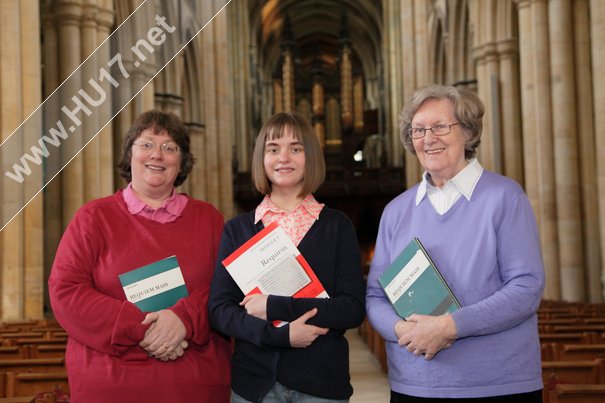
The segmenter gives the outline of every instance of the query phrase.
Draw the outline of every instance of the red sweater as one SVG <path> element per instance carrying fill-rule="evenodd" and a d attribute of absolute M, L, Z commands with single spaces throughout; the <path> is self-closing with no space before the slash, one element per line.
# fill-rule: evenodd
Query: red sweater
<path fill-rule="evenodd" d="M 58 248 L 49 281 L 49 291 L 54 315 L 69 334 L 66 356 L 71 401 L 89 403 L 158 401 L 165 402 L 225 402 L 229 400 L 230 382 L 229 366 L 230 348 L 229 342 L 210 329 L 207 312 L 208 293 L 223 224 L 222 215 L 210 204 L 190 198 L 181 216 L 174 222 L 162 224 L 133 215 L 128 212 L 120 190 L 114 195 L 90 202 L 78 211 L 66 230 Z M 117 275 L 175 254 L 180 265 L 189 294 L 171 308 L 179 317 L 186 327 L 189 345 L 183 356 L 173 361 L 164 362 L 147 356 L 147 352 L 138 346 L 148 326 L 140 325 L 146 315 L 126 299 Z"/>

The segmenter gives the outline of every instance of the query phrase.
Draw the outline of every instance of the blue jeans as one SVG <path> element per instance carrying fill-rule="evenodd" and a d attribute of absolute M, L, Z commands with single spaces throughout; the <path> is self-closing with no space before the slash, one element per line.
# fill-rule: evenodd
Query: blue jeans
<path fill-rule="evenodd" d="M 337 400 L 321 398 L 303 393 L 286 387 L 277 382 L 262 400 L 263 403 L 348 403 L 350 399 Z M 231 391 L 231 403 L 249 403 L 249 401 L 238 395 L 235 392 Z"/>

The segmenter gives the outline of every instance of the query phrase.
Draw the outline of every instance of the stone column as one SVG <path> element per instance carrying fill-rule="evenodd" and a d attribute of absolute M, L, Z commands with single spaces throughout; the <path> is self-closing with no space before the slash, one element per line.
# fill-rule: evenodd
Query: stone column
<path fill-rule="evenodd" d="M 219 120 L 219 130 L 212 134 L 218 138 L 218 144 L 220 152 L 220 162 L 219 169 L 216 175 L 220 185 L 217 206 L 225 216 L 230 218 L 234 215 L 232 175 L 232 143 L 231 136 L 225 134 L 234 132 L 234 127 L 230 119 L 234 112 L 234 107 L 231 83 L 232 76 L 228 69 L 219 69 L 215 77 L 217 88 L 216 97 L 218 101 L 218 108 L 216 113 Z M 214 34 L 214 53 L 216 66 L 228 66 L 229 61 L 228 26 L 227 13 L 223 11 L 216 16 L 212 23 Z M 218 11 L 223 0 L 214 0 L 214 14 Z"/>
<path fill-rule="evenodd" d="M 363 77 L 360 75 L 356 75 L 353 80 L 353 126 L 355 134 L 362 134 L 364 129 L 363 112 L 363 104 L 364 100 L 363 95 Z"/>
<path fill-rule="evenodd" d="M 590 0 L 590 7 L 591 36 L 592 68 L 593 86 L 594 92 L 593 96 L 594 108 L 594 120 L 595 124 L 594 129 L 595 135 L 597 168 L 596 172 L 598 191 L 601 251 L 605 250 L 605 48 L 600 41 L 605 37 L 605 3 L 600 0 Z M 605 267 L 605 253 L 601 253 L 601 268 Z M 605 271 L 602 269 L 601 277 L 602 281 L 605 277 Z"/>
<path fill-rule="evenodd" d="M 340 66 L 341 96 L 341 113 L 342 127 L 345 132 L 352 127 L 353 119 L 353 89 L 351 51 L 350 44 L 344 43 L 342 46 Z"/>
<path fill-rule="evenodd" d="M 313 76 L 314 82 L 312 88 L 312 107 L 313 119 L 312 119 L 314 128 L 322 149 L 325 149 L 325 127 L 324 123 L 325 103 L 324 96 L 323 77 L 321 73 L 321 68 L 318 66 L 315 70 Z"/>
<path fill-rule="evenodd" d="M 46 283 L 44 273 L 44 248 L 43 243 L 44 233 L 43 209 L 44 199 L 42 192 L 34 198 L 21 213 L 24 217 L 24 244 L 25 248 L 20 252 L 24 254 L 24 293 L 23 318 L 42 318 L 44 313 L 44 292 Z M 40 64 L 41 45 L 39 40 L 40 24 L 40 17 L 39 2 L 33 0 L 19 1 L 20 7 L 20 31 L 22 55 L 21 54 L 22 84 L 23 95 L 22 100 L 23 115 L 20 119 L 24 120 L 41 104 L 41 75 Z M 28 138 L 38 138 L 40 133 L 27 133 Z M 3 99 L 7 95 L 3 93 Z"/>
<path fill-rule="evenodd" d="M 198 171 L 204 169 L 206 200 L 219 208 L 220 200 L 220 191 L 219 176 L 221 151 L 219 145 L 219 137 L 223 134 L 220 130 L 220 123 L 217 114 L 219 107 L 219 101 L 217 97 L 218 85 L 217 79 L 219 66 L 216 62 L 215 24 L 211 23 L 194 40 L 200 40 L 200 53 L 206 60 L 202 65 L 199 73 L 204 79 L 203 89 L 204 109 L 205 125 L 203 150 L 204 156 L 200 155 Z M 213 1 L 205 1 L 200 3 L 201 7 L 202 18 L 213 15 Z M 232 183 L 230 178 L 228 184 Z"/>
<path fill-rule="evenodd" d="M 98 136 L 82 150 L 84 170 L 84 198 L 86 202 L 101 196 L 100 182 L 102 175 L 100 158 L 102 150 L 102 145 Z M 81 45 L 82 59 L 85 59 L 94 52 L 100 43 L 98 38 L 97 23 L 97 8 L 94 4 L 86 3 L 82 8 Z M 94 113 L 82 122 L 82 131 L 88 136 L 92 136 L 92 128 L 97 126 L 101 117 L 98 113 Z M 93 77 L 99 66 L 88 63 L 89 70 L 85 72 L 84 76 L 89 77 Z M 91 61 L 96 60 L 91 57 Z"/>
<path fill-rule="evenodd" d="M 187 124 L 191 140 L 190 148 L 197 151 L 195 152 L 202 158 L 198 158 L 191 173 L 184 184 L 188 186 L 190 194 L 193 197 L 202 200 L 208 200 L 208 196 L 206 190 L 206 171 L 202 157 L 205 161 L 206 139 L 205 127 L 199 125 L 195 125 Z"/>
<path fill-rule="evenodd" d="M 84 178 L 84 200 L 88 201 L 98 197 L 100 192 L 99 185 L 99 179 L 100 163 L 99 159 L 100 145 L 98 138 L 94 138 L 82 151 L 83 164 L 84 170 L 83 174 Z M 83 5 L 82 9 L 81 32 L 81 54 L 82 60 L 86 59 L 98 46 L 96 17 L 97 9 L 95 5 L 89 3 Z M 90 136 L 91 127 L 98 125 L 99 114 L 94 113 L 82 122 L 82 132 Z M 91 63 L 83 76 L 94 77 L 95 70 L 98 70 L 98 66 Z"/>
<path fill-rule="evenodd" d="M 555 290 L 560 290 L 561 282 L 559 271 L 559 266 L 558 250 L 560 246 L 558 242 L 557 224 L 556 193 L 554 175 L 552 110 L 552 104 L 546 100 L 551 98 L 550 69 L 550 50 L 548 32 L 548 3 L 544 0 L 532 0 L 531 6 L 533 55 L 534 59 L 532 74 L 534 79 L 535 90 L 533 94 L 532 109 L 536 120 L 534 129 L 537 135 L 537 151 L 533 158 L 537 158 L 538 168 L 538 183 L 540 220 L 539 224 L 544 262 L 547 275 L 546 295 Z"/>
<path fill-rule="evenodd" d="M 432 70 L 432 62 L 429 53 L 429 39 L 428 26 L 429 8 L 432 4 L 423 0 L 413 0 L 413 16 L 414 22 L 413 27 L 414 55 L 415 67 L 414 65 L 415 79 L 415 86 L 413 90 L 425 85 L 429 84 Z M 405 175 L 409 186 L 418 182 L 424 169 L 420 165 L 418 159 L 414 156 L 416 168 L 406 165 L 406 169 L 411 171 Z M 411 159 L 411 155 L 406 158 L 406 164 Z"/>
<path fill-rule="evenodd" d="M 401 44 L 402 94 L 402 104 L 393 110 L 397 118 L 401 110 L 404 106 L 411 98 L 413 93 L 417 86 L 416 81 L 416 60 L 415 37 L 414 0 L 401 0 L 400 24 L 401 30 Z M 419 181 L 421 176 L 421 170 L 417 157 L 404 150 L 401 141 L 399 133 L 399 127 L 395 126 L 393 131 L 396 133 L 396 143 L 397 147 L 394 149 L 398 155 L 404 153 L 406 180 L 407 186 L 411 186 Z"/>
<path fill-rule="evenodd" d="M 408 173 L 408 167 L 418 165 L 417 158 L 413 156 L 409 165 L 400 139 L 399 132 L 398 116 L 405 103 L 403 96 L 404 89 L 403 76 L 403 60 L 407 58 L 414 61 L 416 56 L 412 53 L 408 54 L 403 58 L 401 54 L 404 44 L 414 41 L 413 37 L 405 38 L 402 32 L 405 26 L 402 20 L 404 11 L 412 12 L 414 8 L 404 9 L 404 4 L 397 0 L 391 0 L 383 3 L 383 16 L 385 23 L 383 37 L 384 66 L 385 74 L 385 114 L 388 119 L 384 128 L 386 152 L 390 167 L 402 167 L 405 160 L 405 169 Z"/>
<path fill-rule="evenodd" d="M 46 284 L 58 245 L 63 232 L 61 198 L 62 180 L 61 175 L 57 175 L 46 187 L 44 193 L 44 259 L 45 280 L 44 284 Z M 43 51 L 45 56 L 44 77 L 44 91 L 43 98 L 46 98 L 60 85 L 58 51 L 59 43 L 58 32 L 55 23 L 54 16 L 51 9 L 44 9 L 44 18 L 43 22 L 44 26 L 44 46 Z M 54 153 L 49 156 L 47 163 L 51 168 L 56 171 L 60 162 L 60 158 L 56 158 L 58 153 Z M 48 111 L 54 115 L 48 120 L 52 122 L 57 120 L 59 115 L 59 111 Z M 46 295 L 46 303 L 50 307 L 50 300 Z"/>
<path fill-rule="evenodd" d="M 114 192 L 114 177 L 116 170 L 116 165 L 120 154 L 114 157 L 113 132 L 113 122 L 110 121 L 98 134 L 99 152 L 99 171 L 97 175 L 99 176 L 99 193 L 97 197 L 110 194 Z M 99 45 L 105 41 L 109 36 L 114 23 L 115 16 L 113 8 L 113 2 L 104 2 L 102 7 L 98 7 L 96 16 L 97 26 L 97 44 Z M 108 102 L 105 106 L 98 111 L 100 119 L 103 123 L 110 120 L 112 111 L 111 106 Z M 111 84 L 107 81 L 104 87 L 109 94 Z M 107 49 L 106 60 L 110 59 L 109 49 Z"/>
<path fill-rule="evenodd" d="M 282 77 L 283 93 L 283 105 L 284 111 L 289 111 L 287 112 L 295 111 L 295 74 L 293 56 L 292 50 L 287 46 L 283 53 Z"/>
<path fill-rule="evenodd" d="M 251 72 L 255 63 L 251 58 L 253 43 L 251 43 L 250 24 L 248 11 L 250 6 L 248 1 L 231 2 L 223 12 L 228 13 L 230 37 L 240 45 L 231 47 L 232 57 L 230 61 L 234 83 L 234 98 L 235 112 L 231 119 L 235 132 L 234 136 L 236 147 L 235 155 L 238 172 L 248 172 L 250 168 L 251 151 L 254 145 L 256 134 L 253 129 L 252 120 L 255 98 L 260 97 L 259 93 L 260 89 Z M 270 101 L 263 98 L 263 102 L 270 103 Z"/>
<path fill-rule="evenodd" d="M 543 99 L 549 99 L 550 93 L 548 82 L 550 75 L 548 68 L 548 52 L 547 31 L 545 17 L 547 13 L 545 3 L 541 0 L 521 0 L 517 2 L 519 21 L 520 66 L 523 127 L 523 143 L 526 191 L 537 219 L 546 273 L 546 285 L 544 298 L 557 300 L 561 297 L 556 233 L 555 208 L 552 204 L 555 199 L 554 190 L 552 186 L 554 167 L 545 160 L 552 158 L 552 142 L 548 142 L 548 136 L 552 136 L 552 127 L 550 121 L 550 104 Z"/>
<path fill-rule="evenodd" d="M 38 1 L 29 0 L 23 1 L 12 0 L 0 3 L 0 95 L 2 102 L 0 113 L 0 142 L 5 141 L 36 108 L 41 100 L 40 66 L 39 17 Z M 27 317 L 38 318 L 43 317 L 43 300 L 42 205 L 43 195 L 39 194 L 31 202 L 4 227 L 0 233 L 0 320 L 19 320 Z M 3 207 L 10 206 L 10 211 L 15 212 L 25 206 L 27 193 L 18 183 L 0 189 L 0 198 Z M 26 137 L 24 144 L 32 144 L 40 134 L 36 133 L 17 132 L 13 135 Z M 4 219 L 11 219 L 9 214 Z"/>
<path fill-rule="evenodd" d="M 521 102 L 519 89 L 520 81 L 518 70 L 519 61 L 518 50 L 519 52 L 517 39 L 504 39 L 497 42 L 497 49 L 500 60 L 499 64 L 500 70 L 499 74 L 500 80 L 501 134 L 503 153 L 503 173 L 507 176 L 515 180 L 523 186 L 524 184 L 523 161 L 523 153 L 521 115 L 521 110 L 520 106 Z"/>
<path fill-rule="evenodd" d="M 558 229 L 561 288 L 562 298 L 566 301 L 576 301 L 580 302 L 585 300 L 583 245 L 582 229 L 580 219 L 580 194 L 576 132 L 576 113 L 574 75 L 573 31 L 572 24 L 573 14 L 570 0 L 550 0 L 549 7 L 550 54 L 552 85 L 552 115 L 554 143 L 556 195 L 556 216 Z"/>
<path fill-rule="evenodd" d="M 227 41 L 229 37 L 228 17 L 226 11 L 218 14 L 210 25 L 194 38 L 197 62 L 201 69 L 198 73 L 201 78 L 199 99 L 204 102 L 196 107 L 203 109 L 198 114 L 199 118 L 195 125 L 189 125 L 192 139 L 192 147 L 195 147 L 198 160 L 191 178 L 195 197 L 206 200 L 218 208 L 228 220 L 233 216 L 233 186 L 232 171 L 233 152 L 231 135 L 234 131 L 232 116 L 236 107 L 233 101 L 231 82 L 232 77 L 228 68 L 220 68 L 224 66 L 229 66 Z M 207 20 L 216 13 L 222 1 L 201 2 L 198 11 L 200 13 L 199 20 Z"/>
<path fill-rule="evenodd" d="M 581 183 L 580 193 L 581 197 L 581 207 L 583 226 L 583 238 L 584 258 L 587 275 L 587 294 L 589 302 L 603 302 L 603 287 L 601 281 L 601 255 L 600 244 L 598 200 L 596 176 L 595 139 L 593 105 L 592 73 L 590 66 L 590 33 L 589 0 L 575 0 L 574 5 L 574 52 L 577 120 L 574 132 L 578 134 L 578 142 L 579 164 Z"/>
<path fill-rule="evenodd" d="M 58 29 L 59 47 L 58 57 L 59 63 L 59 78 L 60 82 L 66 79 L 79 65 L 82 61 L 82 37 L 81 33 L 82 13 L 82 4 L 76 2 L 66 3 L 55 3 L 54 22 Z M 85 203 L 84 176 L 84 159 L 81 152 L 63 169 L 60 175 L 62 179 L 62 187 L 61 194 L 63 219 L 62 228 L 66 227 L 77 209 Z M 76 94 L 81 87 L 81 83 L 72 82 L 69 87 L 64 94 Z M 82 126 L 74 126 L 75 130 L 70 133 L 70 139 L 82 139 Z M 70 109 L 77 107 L 71 99 L 62 99 L 60 103 Z M 78 144 L 74 140 L 69 147 L 82 147 L 83 143 Z"/>
<path fill-rule="evenodd" d="M 476 68 L 477 86 L 477 92 L 484 104 L 486 112 L 483 121 L 483 132 L 478 153 L 481 163 L 486 169 L 498 171 L 496 154 L 496 150 L 499 149 L 498 138 L 494 138 L 494 134 L 492 130 L 493 122 L 500 117 L 494 113 L 494 102 L 498 102 L 497 94 L 491 93 L 494 89 L 492 83 L 493 79 L 498 80 L 498 66 L 495 39 L 494 15 L 496 7 L 493 0 L 487 0 L 476 4 L 476 11 L 477 20 L 475 24 L 476 28 L 476 32 L 473 43 L 473 54 Z"/>
<path fill-rule="evenodd" d="M 284 110 L 283 106 L 284 104 L 283 87 L 281 79 L 277 78 L 273 78 L 273 88 L 274 110 L 275 113 L 283 112 Z"/>
<path fill-rule="evenodd" d="M 499 128 L 493 123 L 499 119 L 499 110 L 498 105 L 499 95 L 496 88 L 492 85 L 493 81 L 498 81 L 498 57 L 496 51 L 496 46 L 494 42 L 484 42 L 474 51 L 477 66 L 478 94 L 484 104 L 486 112 L 483 121 L 483 132 L 479 149 L 479 157 L 481 163 L 486 169 L 501 172 L 500 162 L 501 158 L 500 154 L 499 133 L 494 133 L 494 127 Z M 484 19 L 488 21 L 492 21 L 489 16 L 483 15 Z"/>

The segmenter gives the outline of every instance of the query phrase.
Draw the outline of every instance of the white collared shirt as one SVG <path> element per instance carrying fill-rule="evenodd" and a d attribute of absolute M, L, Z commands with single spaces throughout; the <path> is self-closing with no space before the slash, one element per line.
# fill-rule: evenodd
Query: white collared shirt
<path fill-rule="evenodd" d="M 419 185 L 416 196 L 416 204 L 417 206 L 426 195 L 437 212 L 441 215 L 445 214 L 458 200 L 463 195 L 469 202 L 476 185 L 480 178 L 483 171 L 482 167 L 476 158 L 473 158 L 466 167 L 461 170 L 455 177 L 447 181 L 442 188 L 438 188 L 430 184 L 428 180 L 429 173 L 425 171 L 422 178 L 422 182 Z"/>

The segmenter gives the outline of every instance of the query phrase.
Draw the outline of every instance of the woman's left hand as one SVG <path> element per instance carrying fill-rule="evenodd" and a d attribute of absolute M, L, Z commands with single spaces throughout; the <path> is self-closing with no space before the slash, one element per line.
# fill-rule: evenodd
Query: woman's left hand
<path fill-rule="evenodd" d="M 143 325 L 152 324 L 147 330 L 144 339 L 138 344 L 143 348 L 152 356 L 164 361 L 173 360 L 184 354 L 184 350 L 188 345 L 184 338 L 186 335 L 186 329 L 180 318 L 176 314 L 170 310 L 160 310 L 160 311 L 148 313 L 142 323 Z"/>
<path fill-rule="evenodd" d="M 456 338 L 457 332 L 455 322 L 450 314 L 435 316 L 413 314 L 405 320 L 414 326 L 406 327 L 405 331 L 398 332 L 398 345 L 405 346 L 408 351 L 416 355 L 423 355 L 426 360 L 431 360 L 440 350 L 450 347 Z"/>
<path fill-rule="evenodd" d="M 268 296 L 261 294 L 253 294 L 247 296 L 240 302 L 240 306 L 243 306 L 246 310 L 248 314 L 264 320 L 267 320 L 266 312 Z"/>

